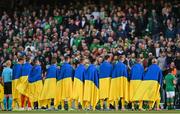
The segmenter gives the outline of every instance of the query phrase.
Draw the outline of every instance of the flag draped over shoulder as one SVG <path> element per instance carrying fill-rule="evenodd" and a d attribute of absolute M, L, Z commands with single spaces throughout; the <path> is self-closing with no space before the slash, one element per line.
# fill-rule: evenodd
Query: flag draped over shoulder
<path fill-rule="evenodd" d="M 83 89 L 84 85 L 83 87 L 84 83 L 84 80 L 86 68 L 85 67 L 83 64 L 81 64 L 76 68 L 74 76 L 73 89 L 73 99 L 78 100 L 82 105 L 83 101 L 83 91 L 84 87 Z"/>
<path fill-rule="evenodd" d="M 2 84 L 0 84 L 0 102 L 3 102 L 4 96 L 4 88 Z"/>
<path fill-rule="evenodd" d="M 120 61 L 116 64 L 115 64 L 113 69 L 111 82 L 110 91 L 110 101 L 113 102 L 116 100 L 120 100 L 118 99 L 122 98 L 126 101 L 128 101 L 128 77 L 127 68 L 125 64 Z"/>
<path fill-rule="evenodd" d="M 144 72 L 144 70 L 143 66 L 139 63 L 138 63 L 134 65 L 133 65 L 131 69 L 130 76 L 130 80 L 129 95 L 130 98 L 128 99 L 131 101 L 133 101 L 133 97 L 135 94 L 135 93 L 140 85 L 141 84 Z"/>
<path fill-rule="evenodd" d="M 105 61 L 100 65 L 99 72 L 99 91 L 100 95 L 99 98 L 102 99 L 109 98 L 110 84 L 111 76 L 113 67 L 112 66 L 110 62 L 106 61 Z"/>
<path fill-rule="evenodd" d="M 57 77 L 56 90 L 57 91 L 56 94 L 55 101 L 54 101 L 56 109 L 57 108 L 62 99 L 62 85 L 63 87 L 62 78 L 63 80 L 62 75 L 60 75 L 61 73 L 60 74 L 61 70 L 62 69 L 57 69 Z"/>
<path fill-rule="evenodd" d="M 73 67 L 68 63 L 66 62 L 62 65 L 60 75 L 61 75 L 62 85 L 62 92 L 61 99 L 63 100 L 68 99 L 72 99 L 72 92 L 73 80 L 72 82 L 73 74 Z"/>
<path fill-rule="evenodd" d="M 13 99 L 20 99 L 20 94 L 17 89 L 17 86 L 19 82 L 19 79 L 22 74 L 22 65 L 20 64 L 16 64 L 13 66 L 13 70 L 12 83 L 12 95 Z"/>
<path fill-rule="evenodd" d="M 17 90 L 22 94 L 27 96 L 29 90 L 28 89 L 28 77 L 32 68 L 32 65 L 30 63 L 26 62 L 26 63 L 22 65 L 22 73 L 18 81 Z"/>
<path fill-rule="evenodd" d="M 144 77 L 143 75 L 143 80 L 138 88 L 138 90 L 137 90 L 133 99 L 136 101 L 138 100 L 153 101 L 155 102 L 156 100 L 160 100 L 160 95 L 159 90 L 162 83 L 162 72 L 158 65 L 157 64 L 153 64 L 150 66 L 149 67 L 145 73 Z"/>
<path fill-rule="evenodd" d="M 55 65 L 51 65 L 47 70 L 46 77 L 43 87 L 42 92 L 40 97 L 41 103 L 41 105 L 46 106 L 48 104 L 49 104 L 50 101 L 49 100 L 53 98 L 54 100 L 56 96 L 56 79 L 58 72 L 57 66 L 54 64 Z"/>
<path fill-rule="evenodd" d="M 33 66 L 33 67 L 28 78 L 29 86 L 28 84 L 29 90 L 28 97 L 29 97 L 31 102 L 34 102 L 39 101 L 43 86 L 42 81 L 42 70 L 40 65 L 37 65 Z"/>
<path fill-rule="evenodd" d="M 99 100 L 99 76 L 98 71 L 95 66 L 96 65 L 91 64 L 86 71 L 85 79 L 84 92 L 83 101 L 89 102 L 90 104 L 93 108 L 94 110 Z"/>

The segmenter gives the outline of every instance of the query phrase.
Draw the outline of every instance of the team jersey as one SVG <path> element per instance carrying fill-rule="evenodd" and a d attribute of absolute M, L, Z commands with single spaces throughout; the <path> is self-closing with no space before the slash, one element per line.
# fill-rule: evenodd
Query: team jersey
<path fill-rule="evenodd" d="M 167 91 L 175 91 L 174 85 L 173 81 L 175 80 L 175 76 L 172 74 L 168 74 L 165 76 L 166 90 Z"/>

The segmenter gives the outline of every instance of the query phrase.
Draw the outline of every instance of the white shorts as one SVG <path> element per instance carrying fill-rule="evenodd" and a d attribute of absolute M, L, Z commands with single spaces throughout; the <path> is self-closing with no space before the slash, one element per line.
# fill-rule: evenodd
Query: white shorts
<path fill-rule="evenodd" d="M 168 98 L 173 98 L 175 96 L 175 92 L 173 91 L 168 91 L 170 92 L 166 92 L 167 99 Z"/>

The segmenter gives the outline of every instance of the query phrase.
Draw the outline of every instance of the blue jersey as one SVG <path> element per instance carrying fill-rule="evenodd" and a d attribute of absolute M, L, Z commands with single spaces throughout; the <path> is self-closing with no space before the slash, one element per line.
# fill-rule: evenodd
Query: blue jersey
<path fill-rule="evenodd" d="M 12 69 L 9 67 L 7 67 L 3 69 L 2 76 L 4 83 L 8 82 L 12 82 Z"/>

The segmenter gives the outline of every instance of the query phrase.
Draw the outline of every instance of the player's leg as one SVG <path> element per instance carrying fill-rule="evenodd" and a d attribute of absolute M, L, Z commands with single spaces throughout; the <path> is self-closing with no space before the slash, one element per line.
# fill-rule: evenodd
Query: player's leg
<path fill-rule="evenodd" d="M 79 104 L 77 99 L 75 100 L 74 101 L 75 105 L 75 109 L 78 109 L 78 104 Z"/>
<path fill-rule="evenodd" d="M 104 100 L 102 99 L 100 99 L 100 103 L 101 109 L 102 111 L 103 109 Z"/>
<path fill-rule="evenodd" d="M 125 99 L 123 97 L 121 100 L 122 107 L 121 110 L 124 111 L 125 109 Z"/>
<path fill-rule="evenodd" d="M 157 111 L 160 110 L 160 100 L 157 100 L 156 103 L 156 109 Z"/>
<path fill-rule="evenodd" d="M 119 105 L 118 101 L 120 100 L 116 99 L 115 102 L 115 108 L 117 111 L 119 106 L 118 103 Z"/>
<path fill-rule="evenodd" d="M 167 105 L 167 109 L 170 109 L 170 92 L 166 92 L 166 99 Z"/>
<path fill-rule="evenodd" d="M 139 110 L 143 110 L 143 107 L 142 109 L 143 105 L 143 101 L 141 99 L 139 102 Z"/>
<path fill-rule="evenodd" d="M 25 100 L 26 100 L 25 95 L 21 95 L 21 109 L 24 110 Z"/>
<path fill-rule="evenodd" d="M 70 98 L 68 101 L 68 110 L 73 110 L 72 107 L 72 100 Z"/>
<path fill-rule="evenodd" d="M 149 107 L 149 110 L 152 110 L 154 103 L 153 101 L 149 101 L 148 103 Z"/>
<path fill-rule="evenodd" d="M 135 110 L 135 106 L 134 108 L 135 102 L 131 102 L 132 110 Z"/>
<path fill-rule="evenodd" d="M 172 91 L 170 93 L 170 108 L 173 109 L 174 109 L 174 101 L 175 93 L 176 92 Z"/>
<path fill-rule="evenodd" d="M 109 111 L 110 106 L 110 102 L 108 98 L 106 101 L 106 107 Z"/>
<path fill-rule="evenodd" d="M 4 110 L 7 110 L 7 97 L 8 96 L 4 95 L 3 103 L 4 107 Z"/>
<path fill-rule="evenodd" d="M 31 107 L 31 103 L 28 97 L 27 96 L 27 100 L 28 110 L 29 110 L 33 109 Z"/>
<path fill-rule="evenodd" d="M 8 101 L 8 110 L 12 110 L 12 103 L 13 99 L 12 101 L 12 95 L 11 94 L 7 95 L 9 96 Z"/>
<path fill-rule="evenodd" d="M 65 101 L 63 99 L 61 102 L 61 110 L 65 110 L 64 105 Z"/>

